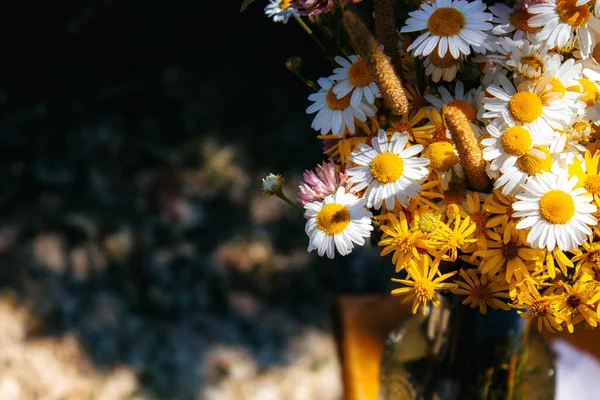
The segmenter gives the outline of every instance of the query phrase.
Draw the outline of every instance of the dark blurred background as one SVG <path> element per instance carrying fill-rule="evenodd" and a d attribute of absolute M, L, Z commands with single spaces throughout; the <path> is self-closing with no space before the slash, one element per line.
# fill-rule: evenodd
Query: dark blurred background
<path fill-rule="evenodd" d="M 335 399 L 341 396 L 341 375 L 335 339 L 334 301 L 340 294 L 388 291 L 392 267 L 388 260 L 380 260 L 375 249 L 360 249 L 348 257 L 324 260 L 306 252 L 303 215 L 279 200 L 262 195 L 261 178 L 271 171 L 287 178 L 286 193 L 293 198 L 302 172 L 322 160 L 321 145 L 310 125 L 312 117 L 305 114 L 310 89 L 284 67 L 286 58 L 295 55 L 303 57 L 307 78 L 329 75 L 332 68 L 293 19 L 287 25 L 273 23 L 262 13 L 267 0 L 257 0 L 241 15 L 239 1 L 165 0 L 141 1 L 93 0 L 46 2 L 25 0 L 3 5 L 0 15 L 2 53 L 0 91 L 0 399 Z"/>

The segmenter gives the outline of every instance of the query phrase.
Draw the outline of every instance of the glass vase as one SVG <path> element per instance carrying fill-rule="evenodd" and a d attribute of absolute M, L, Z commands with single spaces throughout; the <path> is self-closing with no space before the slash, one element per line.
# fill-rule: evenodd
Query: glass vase
<path fill-rule="evenodd" d="M 478 310 L 460 304 L 460 298 L 448 299 L 443 298 L 440 307 L 429 308 L 426 315 L 418 314 L 406 319 L 387 339 L 381 366 L 379 400 L 397 399 L 456 400 L 474 399 L 505 400 L 554 400 L 555 383 L 554 355 L 543 336 L 515 311 L 488 310 L 487 314 L 481 314 Z"/>

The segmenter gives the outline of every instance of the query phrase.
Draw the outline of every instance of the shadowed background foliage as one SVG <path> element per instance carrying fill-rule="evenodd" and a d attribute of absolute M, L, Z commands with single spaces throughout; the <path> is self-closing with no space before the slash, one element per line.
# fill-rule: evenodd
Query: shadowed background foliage
<path fill-rule="evenodd" d="M 321 148 L 305 111 L 310 90 L 283 66 L 287 56 L 298 55 L 304 58 L 307 77 L 316 78 L 332 70 L 297 24 L 275 24 L 264 17 L 260 0 L 240 15 L 238 2 L 88 0 L 65 2 L 11 2 L 0 15 L 3 56 L 0 92 L 0 289 L 0 378 L 0 398 L 91 398 L 186 399 L 209 398 L 264 398 L 266 392 L 283 398 L 339 398 L 340 390 L 339 366 L 332 331 L 331 301 L 339 293 L 387 290 L 391 265 L 382 265 L 375 250 L 358 251 L 345 259 L 321 260 L 307 252 L 301 213 L 261 193 L 260 178 L 270 172 L 281 173 L 289 180 L 285 190 L 292 198 L 303 170 L 321 161 Z"/>

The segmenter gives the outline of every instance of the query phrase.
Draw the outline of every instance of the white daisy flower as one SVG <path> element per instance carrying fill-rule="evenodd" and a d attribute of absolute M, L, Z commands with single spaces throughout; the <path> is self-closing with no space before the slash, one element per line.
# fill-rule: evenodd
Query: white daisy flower
<path fill-rule="evenodd" d="M 451 54 L 447 53 L 444 57 L 440 57 L 435 50 L 427 56 L 424 61 L 425 74 L 432 77 L 432 80 L 437 83 L 442 79 L 447 82 L 450 82 L 454 80 L 458 71 L 458 59 L 453 58 Z"/>
<path fill-rule="evenodd" d="M 481 140 L 481 144 L 485 146 L 483 150 L 483 157 L 486 161 L 490 161 L 490 170 L 496 170 L 505 169 L 515 164 L 519 157 L 528 154 L 542 158 L 546 157 L 544 153 L 536 148 L 536 146 L 550 144 L 545 135 L 539 132 L 531 132 L 523 126 L 510 125 L 500 120 L 497 120 L 487 125 L 487 130 L 491 137 Z"/>
<path fill-rule="evenodd" d="M 538 81 L 533 87 L 522 83 L 517 90 L 509 79 L 502 75 L 498 75 L 500 86 L 492 84 L 485 90 L 494 97 L 483 99 L 483 106 L 487 111 L 483 114 L 483 118 L 506 118 L 510 124 L 522 125 L 530 131 L 538 131 L 551 133 L 555 129 L 564 129 L 573 117 L 568 108 L 571 102 L 566 99 L 560 99 L 560 95 L 546 90 L 551 77 L 546 77 Z"/>
<path fill-rule="evenodd" d="M 583 187 L 575 188 L 578 181 L 577 177 L 568 178 L 565 174 L 558 174 L 546 173 L 529 179 L 523 187 L 523 193 L 516 195 L 517 200 L 512 206 L 514 211 L 513 216 L 522 218 L 515 227 L 519 229 L 529 229 L 527 240 L 532 247 L 545 248 L 551 251 L 556 247 L 564 251 L 577 249 L 592 233 L 590 226 L 596 225 L 598 221 L 592 214 L 598 209 L 592 204 L 593 196 L 587 193 Z"/>
<path fill-rule="evenodd" d="M 492 31 L 493 34 L 499 36 L 505 35 L 514 32 L 513 39 L 518 40 L 526 39 L 528 35 L 534 33 L 540 29 L 528 26 L 528 20 L 532 15 L 528 13 L 527 9 L 517 9 L 506 5 L 502 3 L 496 3 L 489 7 L 489 9 L 494 16 L 492 20 L 495 25 Z"/>
<path fill-rule="evenodd" d="M 439 98 L 431 94 L 424 95 L 425 99 L 437 109 L 441 114 L 444 105 L 449 104 L 459 107 L 471 122 L 476 121 L 477 111 L 474 106 L 475 102 L 475 94 L 476 92 L 473 88 L 466 93 L 464 91 L 464 85 L 462 81 L 457 81 L 454 90 L 454 95 L 451 94 L 449 90 L 442 86 L 438 87 Z M 471 123 L 471 127 L 478 133 L 479 127 Z"/>
<path fill-rule="evenodd" d="M 414 157 L 423 150 L 423 145 L 413 145 L 405 149 L 409 136 L 407 132 L 401 133 L 395 132 L 389 141 L 384 130 L 379 130 L 377 138 L 372 139 L 372 147 L 365 144 L 358 144 L 358 150 L 353 151 L 349 159 L 359 166 L 348 169 L 347 173 L 355 184 L 353 188 L 357 191 L 367 188 L 364 196 L 367 200 L 367 206 L 379 209 L 384 201 L 387 208 L 393 210 L 396 198 L 402 206 L 406 207 L 408 203 L 408 198 L 416 198 L 422 186 L 416 181 L 425 179 L 430 171 L 426 167 L 429 163 L 428 159 Z"/>
<path fill-rule="evenodd" d="M 594 37 L 594 31 L 600 32 L 600 20 L 591 14 L 589 8 L 589 0 L 547 0 L 543 3 L 533 5 L 528 8 L 528 12 L 535 15 L 529 19 L 528 24 L 531 27 L 541 27 L 542 29 L 535 34 L 538 41 L 545 41 L 548 48 L 563 47 L 573 38 L 578 42 L 580 51 L 584 58 L 588 58 L 594 47 L 597 41 Z"/>
<path fill-rule="evenodd" d="M 265 7 L 264 11 L 267 16 L 273 19 L 274 22 L 278 22 L 287 23 L 290 17 L 299 15 L 297 11 L 291 5 L 291 0 L 269 0 L 269 4 Z"/>
<path fill-rule="evenodd" d="M 352 194 L 346 193 L 344 187 L 339 187 L 335 193 L 326 197 L 323 201 L 308 202 L 305 206 L 305 216 L 308 220 L 305 227 L 305 231 L 309 238 L 308 253 L 315 249 L 320 257 L 326 254 L 328 258 L 334 258 L 335 250 L 343 256 L 349 254 L 357 243 L 360 247 L 365 244 L 365 238 L 369 238 L 373 228 L 371 222 L 372 214 L 365 206 L 366 202 L 365 198 L 359 198 Z"/>
<path fill-rule="evenodd" d="M 579 143 L 588 141 L 591 139 L 591 135 L 593 131 L 593 127 L 591 121 L 584 115 L 576 118 L 572 124 L 565 132 L 560 134 L 558 138 L 550 145 L 550 152 L 553 154 L 569 153 L 578 154 L 586 152 L 586 147 Z"/>
<path fill-rule="evenodd" d="M 352 92 L 350 104 L 354 106 L 358 106 L 364 98 L 368 104 L 373 104 L 376 97 L 382 96 L 365 62 L 356 55 L 350 55 L 349 60 L 340 56 L 336 56 L 335 61 L 342 67 L 334 69 L 333 74 L 329 79 L 338 81 L 332 90 L 340 99 Z"/>
<path fill-rule="evenodd" d="M 488 36 L 483 32 L 493 28 L 493 25 L 489 22 L 492 18 L 492 14 L 485 12 L 486 6 L 479 0 L 469 2 L 462 0 L 436 0 L 430 4 L 422 4 L 420 9 L 409 13 L 410 18 L 406 21 L 406 25 L 401 28 L 401 33 L 427 30 L 421 36 L 417 37 L 407 50 L 412 51 L 414 56 L 427 56 L 437 48 L 438 55 L 443 58 L 448 51 L 456 60 L 461 54 L 470 55 L 472 46 L 482 46 Z"/>
<path fill-rule="evenodd" d="M 536 152 L 531 151 L 517 158 L 514 164 L 508 163 L 507 165 L 500 168 L 501 175 L 494 181 L 494 189 L 501 189 L 502 194 L 506 196 L 510 195 L 514 196 L 522 190 L 522 185 L 532 176 L 547 172 L 560 172 L 559 155 L 555 155 L 551 154 L 546 146 L 539 146 L 535 148 Z M 536 151 L 543 152 L 542 156 Z"/>
<path fill-rule="evenodd" d="M 357 106 L 351 105 L 351 95 L 348 94 L 339 100 L 333 90 L 334 82 L 326 78 L 319 78 L 318 83 L 321 88 L 319 91 L 308 96 L 309 101 L 310 100 L 315 102 L 306 109 L 307 114 L 317 113 L 312 123 L 311 127 L 323 134 L 330 132 L 336 136 L 343 137 L 344 133 L 347 128 L 350 133 L 355 133 L 355 126 L 354 117 L 364 122 L 369 117 L 375 115 L 377 109 L 374 105 L 362 102 Z"/>
<path fill-rule="evenodd" d="M 477 138 L 481 135 L 482 131 L 479 125 L 474 123 L 478 116 L 478 110 L 474 107 L 476 90 L 472 89 L 465 93 L 464 90 L 464 85 L 462 81 L 457 81 L 455 85 L 454 95 L 451 94 L 449 90 L 442 86 L 438 87 L 439 98 L 430 94 L 424 95 L 425 99 L 435 107 L 441 114 L 443 111 L 443 106 L 449 104 L 458 107 L 465 115 L 470 122 L 470 125 Z M 449 130 L 446 130 L 446 136 L 451 139 L 451 134 Z"/>
<path fill-rule="evenodd" d="M 540 46 L 534 46 L 527 40 L 523 40 L 520 46 L 511 46 L 508 59 L 506 62 L 507 67 L 515 72 L 521 77 L 527 79 L 536 80 L 546 73 L 549 67 L 551 56 Z"/>

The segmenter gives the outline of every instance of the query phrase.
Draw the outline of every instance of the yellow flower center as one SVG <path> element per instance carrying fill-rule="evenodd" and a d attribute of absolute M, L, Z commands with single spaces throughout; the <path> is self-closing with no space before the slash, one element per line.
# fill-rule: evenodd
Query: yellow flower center
<path fill-rule="evenodd" d="M 588 250 L 587 257 L 588 261 L 593 263 L 597 265 L 600 265 L 600 250 L 590 250 L 589 252 Z"/>
<path fill-rule="evenodd" d="M 502 246 L 502 253 L 506 260 L 510 260 L 516 257 L 517 257 L 518 252 L 519 248 L 516 241 L 512 240 Z"/>
<path fill-rule="evenodd" d="M 372 81 L 372 77 L 370 71 L 369 71 L 365 62 L 361 60 L 358 60 L 350 66 L 348 70 L 349 78 L 350 83 L 356 87 L 364 87 L 369 85 Z"/>
<path fill-rule="evenodd" d="M 591 136 L 593 128 L 589 122 L 585 120 L 576 120 L 571 127 L 567 132 L 569 138 L 573 140 L 580 141 L 589 140 Z"/>
<path fill-rule="evenodd" d="M 501 144 L 503 148 L 507 153 L 511 155 L 520 157 L 527 153 L 531 149 L 532 141 L 531 136 L 528 130 L 522 127 L 518 126 L 509 127 L 501 136 Z"/>
<path fill-rule="evenodd" d="M 374 157 L 373 161 L 371 162 L 370 171 L 374 179 L 381 183 L 385 184 L 394 182 L 401 177 L 404 169 L 404 162 L 397 154 L 389 152 L 384 152 Z"/>
<path fill-rule="evenodd" d="M 291 5 L 291 0 L 282 0 L 280 4 L 279 3 L 279 8 L 283 10 L 284 10 L 288 9 Z"/>
<path fill-rule="evenodd" d="M 561 190 L 552 190 L 542 195 L 539 201 L 539 208 L 541 217 L 549 223 L 551 224 L 560 225 L 565 224 L 571 220 L 575 212 L 575 205 L 572 196 Z"/>
<path fill-rule="evenodd" d="M 583 93 L 584 93 L 580 100 L 586 103 L 587 107 L 594 105 L 597 101 L 600 96 L 600 92 L 594 82 L 586 78 L 582 78 L 578 80 L 578 81 L 582 87 Z"/>
<path fill-rule="evenodd" d="M 520 63 L 523 67 L 526 66 L 532 67 L 533 71 L 529 70 L 525 70 L 525 68 L 521 68 L 520 73 L 526 77 L 530 79 L 538 78 L 542 74 L 544 70 L 544 65 L 543 61 L 540 57 L 533 55 L 529 55 L 521 57 Z"/>
<path fill-rule="evenodd" d="M 471 215 L 471 222 L 475 224 L 476 228 L 475 229 L 475 234 L 478 236 L 485 233 L 487 230 L 486 224 L 488 219 L 486 215 L 480 211 L 476 211 L 478 212 L 473 212 Z"/>
<path fill-rule="evenodd" d="M 558 79 L 554 77 L 549 82 L 552 88 L 551 90 L 560 94 L 562 99 L 563 98 L 567 91 L 565 87 L 562 82 Z"/>
<path fill-rule="evenodd" d="M 471 121 L 475 121 L 475 120 L 477 116 L 477 112 L 473 106 L 467 102 L 463 100 L 454 100 L 447 105 L 452 106 L 454 106 L 460 109 L 467 118 Z"/>
<path fill-rule="evenodd" d="M 396 237 L 394 241 L 394 245 L 397 251 L 404 254 L 408 254 L 411 253 L 414 247 L 414 234 L 410 233 L 404 234 L 406 235 Z"/>
<path fill-rule="evenodd" d="M 432 35 L 445 37 L 458 35 L 465 26 L 466 22 L 463 14 L 456 9 L 451 7 L 446 7 L 442 8 L 439 8 L 434 11 L 429 18 L 428 23 L 428 29 Z"/>
<path fill-rule="evenodd" d="M 447 190 L 443 192 L 444 196 L 442 202 L 447 205 L 457 204 L 465 200 L 465 190 L 464 186 L 458 184 L 452 183 Z"/>
<path fill-rule="evenodd" d="M 338 234 L 345 230 L 350 222 L 350 214 L 347 208 L 341 204 L 331 203 L 329 204 L 325 204 L 318 213 L 316 217 L 316 226 L 322 231 L 330 235 Z"/>
<path fill-rule="evenodd" d="M 437 219 L 432 215 L 424 215 L 419 219 L 418 226 L 419 229 L 422 233 L 429 234 L 433 233 L 436 230 L 437 226 Z"/>
<path fill-rule="evenodd" d="M 576 6 L 577 0 L 556 0 L 556 11 L 561 21 L 568 25 L 575 27 L 581 26 L 587 22 L 590 16 L 590 12 L 587 3 L 580 6 Z"/>
<path fill-rule="evenodd" d="M 600 63 L 600 42 L 598 45 L 597 43 L 592 52 L 592 57 L 596 62 Z"/>
<path fill-rule="evenodd" d="M 425 299 L 428 300 L 432 299 L 435 294 L 435 291 L 433 285 L 430 281 L 426 280 L 422 280 L 415 282 L 415 293 L 419 300 Z"/>
<path fill-rule="evenodd" d="M 346 95 L 339 100 L 336 95 L 333 91 L 333 85 L 328 91 L 326 97 L 326 102 L 329 108 L 333 110 L 344 110 L 350 106 L 351 98 L 351 92 Z"/>
<path fill-rule="evenodd" d="M 438 49 L 437 45 L 433 52 L 429 54 L 430 62 L 435 66 L 439 68 L 451 68 L 457 64 L 457 60 L 453 58 L 452 54 L 448 51 L 444 57 L 439 57 L 438 53 Z"/>
<path fill-rule="evenodd" d="M 528 24 L 528 20 L 532 15 L 528 13 L 525 9 L 520 9 L 514 11 L 510 18 L 510 23 L 517 29 L 529 33 L 534 33 L 541 28 L 531 27 Z"/>
<path fill-rule="evenodd" d="M 480 303 L 489 303 L 492 297 L 490 290 L 487 284 L 485 285 L 479 284 L 475 286 L 474 285 L 471 291 L 471 296 L 475 299 Z"/>
<path fill-rule="evenodd" d="M 527 91 L 519 92 L 513 95 L 509 101 L 508 108 L 511 115 L 517 123 L 529 123 L 534 121 L 542 115 L 543 107 L 541 99 L 534 93 Z"/>
<path fill-rule="evenodd" d="M 539 301 L 534 301 L 531 306 L 531 313 L 532 313 L 534 317 L 542 317 L 546 315 L 548 310 L 548 307 L 544 300 L 537 300 Z"/>
<path fill-rule="evenodd" d="M 458 163 L 459 159 L 454 150 L 453 145 L 448 142 L 442 141 L 432 143 L 428 146 L 425 155 L 430 161 L 430 166 L 433 170 L 440 171 L 446 171 L 448 170 Z"/>
<path fill-rule="evenodd" d="M 570 308 L 575 309 L 582 303 L 581 299 L 578 295 L 574 294 L 573 294 L 569 296 L 568 297 L 566 301 L 566 302 Z"/>
<path fill-rule="evenodd" d="M 526 154 L 518 158 L 516 164 L 519 169 L 529 175 L 534 175 L 540 172 L 545 172 L 550 171 L 552 164 L 552 158 L 548 150 L 544 147 L 538 147 L 538 149 L 545 153 L 546 158 L 539 158 L 534 155 Z"/>
<path fill-rule="evenodd" d="M 586 191 L 591 194 L 598 195 L 600 194 L 600 176 L 598 175 L 589 175 L 585 180 L 583 185 Z"/>

